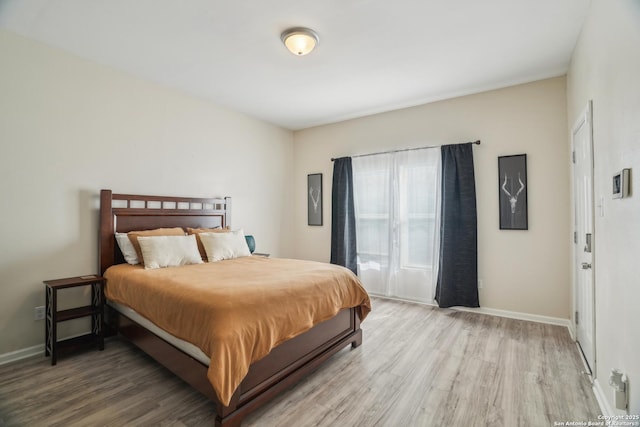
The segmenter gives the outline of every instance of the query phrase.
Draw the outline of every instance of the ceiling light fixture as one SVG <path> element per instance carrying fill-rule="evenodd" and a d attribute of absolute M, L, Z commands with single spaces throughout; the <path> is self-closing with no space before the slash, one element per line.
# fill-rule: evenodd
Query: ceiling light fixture
<path fill-rule="evenodd" d="M 319 41 L 317 33 L 310 29 L 302 27 L 296 27 L 285 30 L 281 35 L 281 39 L 289 51 L 298 56 L 302 56 L 311 52 L 317 45 Z"/>

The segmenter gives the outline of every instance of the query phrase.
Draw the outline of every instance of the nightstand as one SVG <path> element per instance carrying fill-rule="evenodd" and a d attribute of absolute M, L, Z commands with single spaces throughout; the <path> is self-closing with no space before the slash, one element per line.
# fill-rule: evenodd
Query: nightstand
<path fill-rule="evenodd" d="M 269 253 L 261 253 L 256 252 L 252 253 L 252 256 L 256 256 L 267 257 L 267 258 L 271 256 L 270 255 Z"/>
<path fill-rule="evenodd" d="M 45 356 L 51 356 L 51 364 L 56 365 L 59 350 L 63 348 L 80 346 L 86 343 L 97 343 L 99 351 L 104 349 L 104 333 L 103 329 L 104 319 L 104 286 L 106 279 L 97 275 L 83 276 L 44 281 L 46 295 L 45 316 Z M 57 310 L 58 290 L 91 285 L 91 301 L 90 305 L 59 311 Z M 57 323 L 90 316 L 92 320 L 91 332 L 85 335 L 61 341 L 57 341 Z"/>

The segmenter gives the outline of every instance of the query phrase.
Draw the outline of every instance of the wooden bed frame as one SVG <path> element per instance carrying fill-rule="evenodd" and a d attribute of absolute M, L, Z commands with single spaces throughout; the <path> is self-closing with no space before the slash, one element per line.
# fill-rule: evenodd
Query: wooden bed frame
<path fill-rule="evenodd" d="M 109 325 L 141 349 L 214 402 L 216 406 L 215 426 L 220 427 L 231 427 L 240 426 L 242 419 L 251 412 L 280 394 L 313 371 L 331 356 L 349 344 L 355 348 L 363 342 L 360 321 L 355 308 L 342 310 L 334 318 L 317 325 L 305 333 L 283 343 L 271 351 L 269 355 L 251 365 L 249 372 L 234 394 L 228 407 L 221 404 L 207 378 L 207 366 L 198 361 L 115 310 L 110 311 Z M 217 226 L 226 227 L 230 226 L 231 199 L 144 196 L 140 195 L 113 194 L 111 190 L 102 190 L 100 198 L 99 267 L 101 275 L 109 266 L 125 262 L 115 240 L 115 233 L 169 227 L 211 228 Z"/>

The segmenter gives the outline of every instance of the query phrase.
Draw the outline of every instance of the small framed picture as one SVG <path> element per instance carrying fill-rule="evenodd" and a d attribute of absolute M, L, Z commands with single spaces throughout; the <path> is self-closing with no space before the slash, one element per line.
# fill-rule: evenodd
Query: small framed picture
<path fill-rule="evenodd" d="M 624 169 L 613 176 L 612 188 L 613 198 L 623 198 L 629 196 L 629 169 Z"/>
<path fill-rule="evenodd" d="M 502 156 L 498 158 L 499 192 L 499 228 L 502 230 L 528 230 L 527 170 L 526 159 L 526 154 L 518 154 L 520 155 Z"/>
<path fill-rule="evenodd" d="M 322 191 L 322 173 L 308 174 L 308 186 L 307 190 L 308 200 L 308 225 L 313 226 L 323 226 Z"/>

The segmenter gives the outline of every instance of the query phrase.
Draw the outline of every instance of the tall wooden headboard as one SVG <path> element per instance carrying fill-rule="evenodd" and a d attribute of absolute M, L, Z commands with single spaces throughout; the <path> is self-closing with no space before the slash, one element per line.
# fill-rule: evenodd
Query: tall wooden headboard
<path fill-rule="evenodd" d="M 165 197 L 161 196 L 119 194 L 113 194 L 111 190 L 100 190 L 99 270 L 102 275 L 109 266 L 125 262 L 115 239 L 115 232 L 127 232 L 137 230 L 146 230 L 167 227 L 188 227 L 197 228 L 230 227 L 231 207 L 231 197 L 219 198 Z"/>

